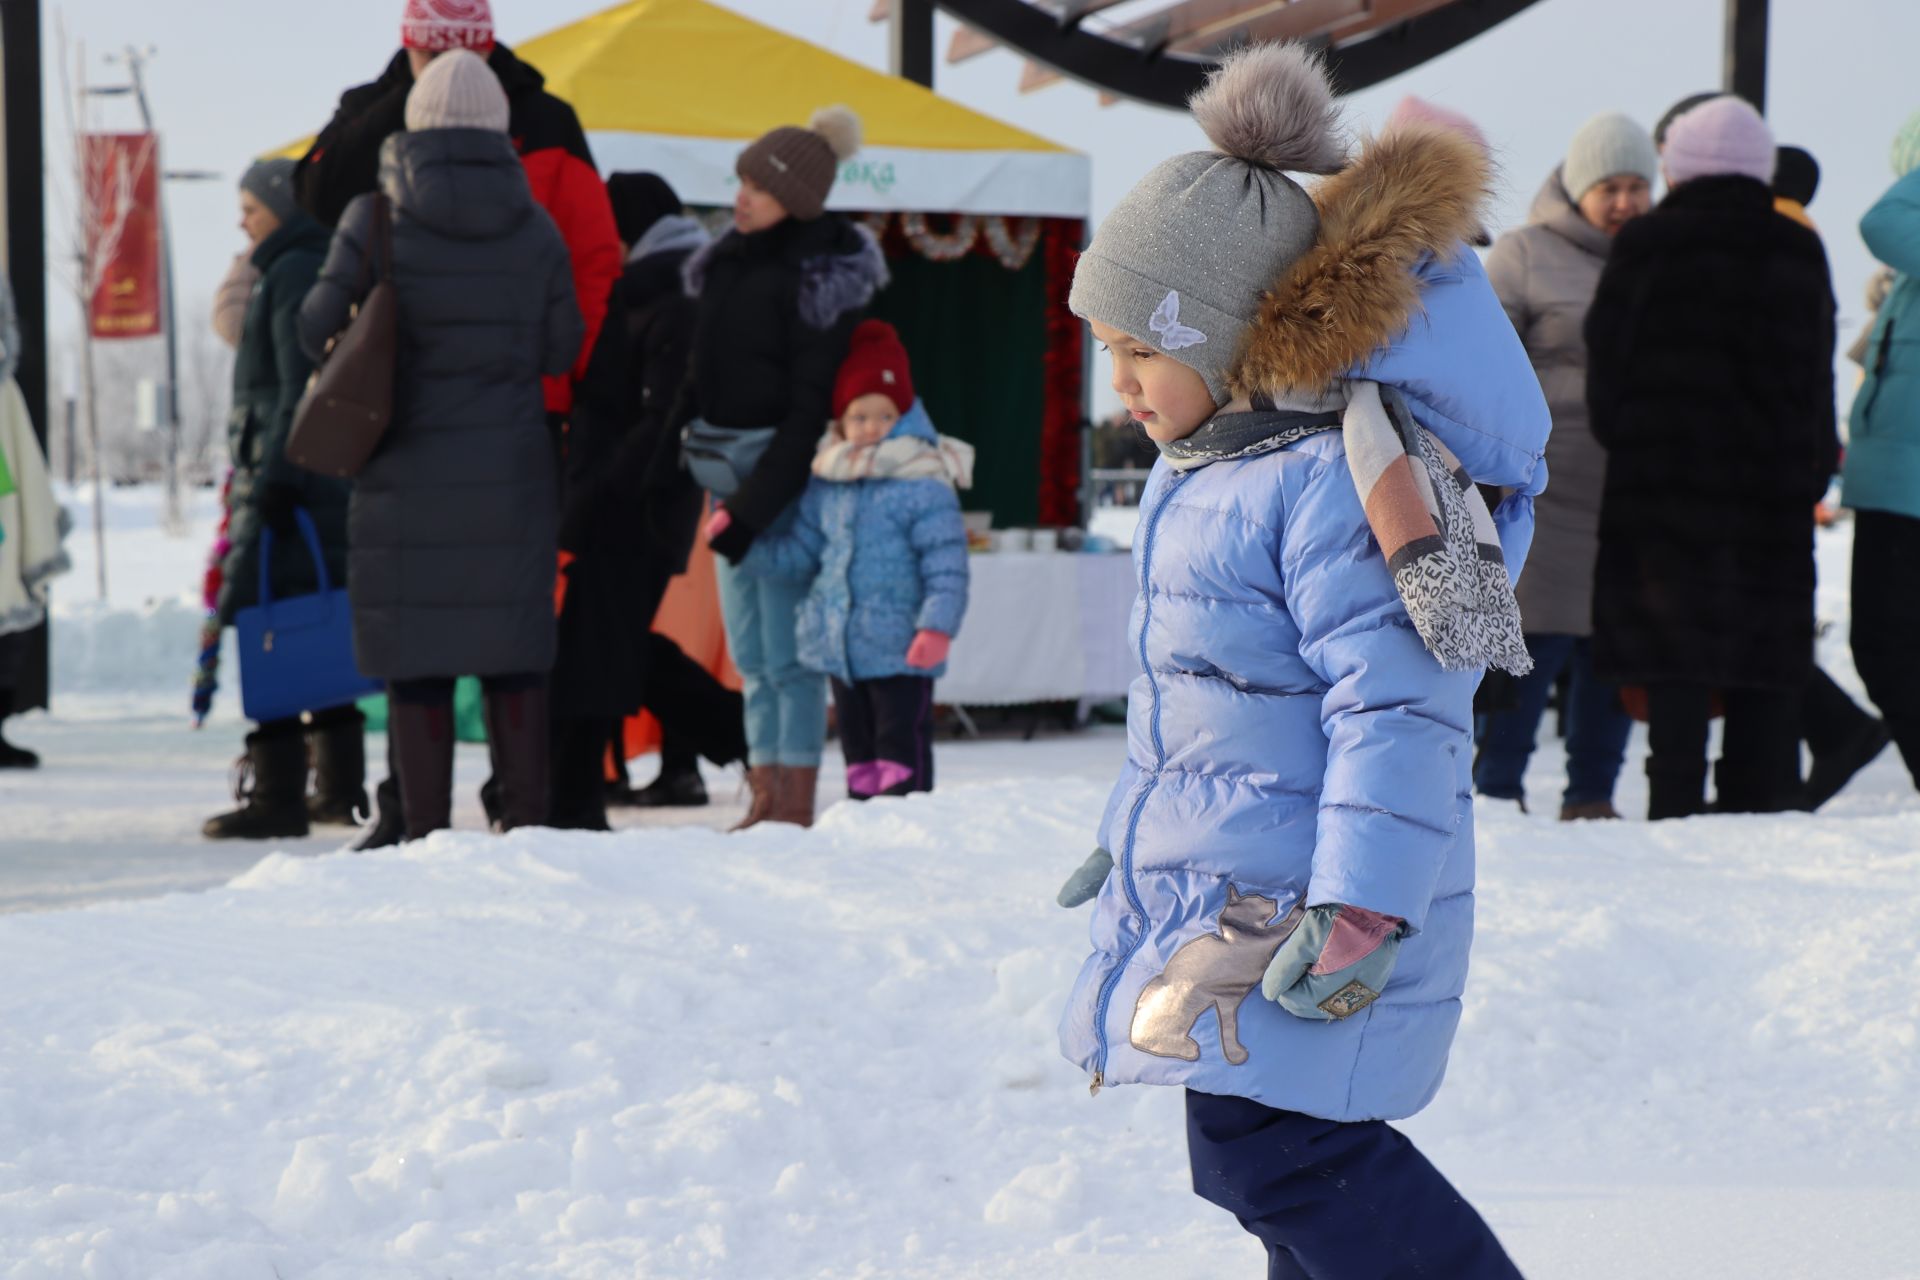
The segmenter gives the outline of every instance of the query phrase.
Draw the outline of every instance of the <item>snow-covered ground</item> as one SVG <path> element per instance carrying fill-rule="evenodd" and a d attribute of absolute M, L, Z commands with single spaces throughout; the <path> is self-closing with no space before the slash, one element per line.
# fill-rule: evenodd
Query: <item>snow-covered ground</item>
<path fill-rule="evenodd" d="M 1258 1248 L 1187 1188 L 1179 1097 L 1166 1089 L 1088 1090 L 1054 1049 L 1054 1020 L 1085 947 L 1085 915 L 1052 905 L 1056 885 L 1084 854 L 1123 741 L 1114 731 L 941 745 L 938 794 L 828 810 L 817 829 L 716 833 L 730 806 L 603 836 L 463 831 L 372 855 L 333 854 L 345 831 L 274 849 L 204 846 L 197 822 L 219 805 L 240 729 L 231 697 L 205 731 L 185 727 L 195 609 L 163 598 L 191 585 L 204 544 L 137 529 L 135 493 L 114 563 L 145 567 L 106 607 L 62 603 L 55 628 L 58 712 L 9 725 L 49 759 L 41 773 L 0 781 L 0 1108 L 0 1280 L 463 1277 L 895 1277 L 1108 1280 L 1261 1274 Z M 1480 939 L 1449 1081 L 1433 1107 L 1404 1126 L 1483 1210 L 1531 1278 L 1920 1277 L 1920 798 L 1890 752 L 1821 815 L 1570 826 L 1491 804 L 1480 813 Z M 1824 617 L 1844 617 L 1844 532 L 1823 537 Z M 1548 809 L 1561 760 L 1549 745 L 1528 781 Z M 1837 632 L 1822 649 L 1842 682 L 1854 685 Z M 1620 800 L 1642 807 L 1645 787 L 1631 763 Z M 468 806 L 482 761 L 468 752 L 460 788 Z"/>

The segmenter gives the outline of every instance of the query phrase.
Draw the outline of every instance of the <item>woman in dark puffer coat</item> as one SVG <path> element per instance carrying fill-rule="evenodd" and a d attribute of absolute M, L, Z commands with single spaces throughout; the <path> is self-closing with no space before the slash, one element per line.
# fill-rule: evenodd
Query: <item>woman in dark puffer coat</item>
<path fill-rule="evenodd" d="M 764 448 L 736 484 L 713 491 L 721 506 L 706 526 L 713 550 L 724 559 L 717 573 L 731 656 L 743 678 L 752 804 L 742 827 L 770 819 L 810 826 L 825 726 L 826 678 L 803 667 L 798 657 L 794 630 L 808 581 L 744 576 L 736 568 L 760 533 L 783 528 L 809 481 L 813 456 L 831 416 L 832 389 L 861 310 L 887 279 L 884 257 L 869 231 L 823 209 L 840 164 L 858 149 L 859 121 L 842 107 L 817 112 L 809 128 L 777 127 L 743 151 L 736 165 L 741 184 L 734 207 L 734 229 L 688 262 L 689 288 L 699 298 L 691 373 L 675 424 L 694 422 L 691 443 L 736 448 L 743 435 L 766 431 Z"/>
<path fill-rule="evenodd" d="M 1650 818 L 1684 816 L 1704 809 L 1710 701 L 1715 690 L 1724 695 L 1726 730 L 1717 776 L 1717 807 L 1734 812 L 1775 811 L 1799 802 L 1799 696 L 1811 673 L 1814 631 L 1813 509 L 1834 470 L 1837 450 L 1833 388 L 1834 306 L 1827 260 L 1817 235 L 1775 213 L 1769 186 L 1776 148 L 1765 123 L 1743 102 L 1728 96 L 1695 108 L 1673 124 L 1662 161 L 1672 191 L 1651 213 L 1626 224 L 1616 237 L 1586 322 L 1591 433 L 1608 453 L 1594 594 L 1594 664 L 1603 678 L 1648 687 Z"/>
<path fill-rule="evenodd" d="M 262 532 L 274 533 L 268 586 L 276 599 L 316 591 L 319 582 L 294 514 L 304 509 L 315 527 L 332 584 L 346 581 L 348 484 L 308 473 L 286 459 L 285 447 L 295 411 L 313 365 L 297 337 L 298 312 L 327 252 L 328 233 L 293 202 L 290 160 L 267 160 L 249 167 L 241 182 L 242 228 L 254 245 L 247 259 L 258 279 L 245 296 L 235 356 L 229 442 L 232 477 L 227 497 L 229 550 L 222 565 L 218 605 L 219 625 L 231 626 L 238 612 L 257 603 Z M 202 833 L 209 839 L 266 839 L 305 836 L 311 820 L 350 823 L 355 809 L 365 809 L 363 719 L 356 707 L 350 705 L 313 711 L 311 731 L 321 790 L 312 803 L 307 800 L 308 744 L 299 716 L 261 723 L 248 736 L 236 794 L 241 807 L 206 820 Z"/>
<path fill-rule="evenodd" d="M 315 354 L 346 323 L 363 258 L 372 251 L 373 200 L 384 196 L 393 210 L 393 274 L 400 310 L 395 413 L 381 446 L 355 481 L 349 520 L 356 654 L 361 671 L 390 683 L 390 722 L 409 839 L 449 826 L 453 759 L 452 684 L 459 674 L 482 676 L 503 828 L 539 824 L 548 812 L 546 679 L 555 654 L 556 474 L 539 379 L 572 367 L 584 334 L 565 245 L 549 216 L 536 205 L 506 132 L 509 107 L 497 79 L 476 56 L 459 50 L 438 57 L 419 78 L 407 103 L 407 129 L 383 146 L 380 195 L 357 197 L 343 216 L 325 267 L 301 312 L 302 339 Z"/>

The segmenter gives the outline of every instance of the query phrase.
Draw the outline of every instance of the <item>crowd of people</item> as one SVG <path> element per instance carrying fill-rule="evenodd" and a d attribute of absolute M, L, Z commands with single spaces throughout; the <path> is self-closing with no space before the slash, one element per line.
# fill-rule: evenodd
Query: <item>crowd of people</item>
<path fill-rule="evenodd" d="M 732 225 L 715 238 L 656 173 L 598 174 L 576 114 L 494 35 L 486 5 L 407 0 L 399 50 L 376 80 L 349 90 L 302 159 L 255 162 L 241 181 L 241 225 L 250 242 L 219 291 L 214 325 L 236 350 L 226 516 L 208 576 L 209 619 L 195 704 L 203 716 L 214 690 L 219 634 L 268 587 L 275 600 L 344 582 L 351 598 L 353 659 L 387 694 L 388 778 L 367 795 L 363 712 L 351 703 L 253 726 L 237 776 L 239 807 L 206 822 L 209 838 L 281 838 L 370 816 L 361 850 L 419 837 L 451 825 L 457 677 L 479 678 L 492 772 L 480 795 L 492 826 L 607 829 L 607 802 L 704 804 L 698 761 L 746 764 L 753 798 L 743 822 L 813 822 L 830 684 L 854 799 L 931 788 L 932 688 L 966 609 L 967 567 L 957 491 L 971 482 L 972 450 L 933 431 L 896 332 L 862 314 L 888 276 L 874 236 L 824 206 L 840 164 L 859 148 L 859 120 L 843 108 L 823 109 L 809 125 L 778 127 L 741 152 Z M 287 448 L 310 378 L 378 282 L 391 286 L 398 312 L 392 418 L 364 467 L 347 480 L 298 467 Z M 653 628 L 665 593 L 703 542 L 715 553 L 736 693 Z M 662 776 L 638 793 L 624 788 L 623 722 L 644 709 L 662 726 Z M 320 562 L 298 552 L 302 516 L 318 535 Z M 261 576 L 262 531 L 283 535 Z"/>

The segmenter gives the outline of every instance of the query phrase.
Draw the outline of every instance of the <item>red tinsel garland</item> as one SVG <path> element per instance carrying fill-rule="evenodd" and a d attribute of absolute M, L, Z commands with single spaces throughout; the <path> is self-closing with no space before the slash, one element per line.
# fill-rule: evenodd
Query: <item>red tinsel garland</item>
<path fill-rule="evenodd" d="M 1067 308 L 1076 258 L 1084 235 L 1084 225 L 1076 220 L 1046 219 L 1040 248 L 1044 256 L 1046 306 L 1038 522 L 1044 526 L 1069 526 L 1080 522 L 1081 430 L 1084 413 L 1084 339 L 1081 324 Z"/>

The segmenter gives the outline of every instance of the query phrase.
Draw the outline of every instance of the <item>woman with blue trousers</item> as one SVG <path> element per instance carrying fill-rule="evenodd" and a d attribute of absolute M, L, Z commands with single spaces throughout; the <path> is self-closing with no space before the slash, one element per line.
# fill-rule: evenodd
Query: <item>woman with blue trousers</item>
<path fill-rule="evenodd" d="M 1565 159 L 1537 193 L 1526 225 L 1502 235 L 1487 258 L 1487 273 L 1540 379 L 1555 424 L 1545 455 L 1552 482 L 1537 500 L 1534 544 L 1516 590 L 1534 670 L 1512 685 L 1514 705 L 1483 715 L 1478 725 L 1474 780 L 1480 794 L 1525 805 L 1524 777 L 1545 708 L 1558 679 L 1568 675 L 1567 782 L 1559 813 L 1563 820 L 1619 818 L 1612 800 L 1631 725 L 1614 684 L 1595 675 L 1592 658 L 1592 597 L 1606 456 L 1589 429 L 1586 399 L 1587 350 L 1583 327 L 1614 234 L 1649 208 L 1659 164 L 1650 133 L 1623 114 L 1603 114 L 1588 122 L 1574 137 Z"/>
<path fill-rule="evenodd" d="M 823 208 L 841 163 L 859 148 L 859 121 L 842 107 L 817 111 L 809 127 L 777 127 L 741 152 L 732 230 L 692 256 L 685 269 L 697 305 L 689 378 L 672 421 L 685 429 L 687 463 L 719 504 L 705 527 L 713 549 L 730 654 L 743 679 L 752 802 L 738 830 L 770 819 L 810 826 L 826 724 L 826 679 L 801 663 L 794 631 L 809 584 L 804 580 L 742 574 L 738 567 L 761 534 L 784 531 L 809 480 L 814 452 L 830 420 L 832 388 L 860 312 L 887 279 L 884 258 L 872 234 Z"/>

